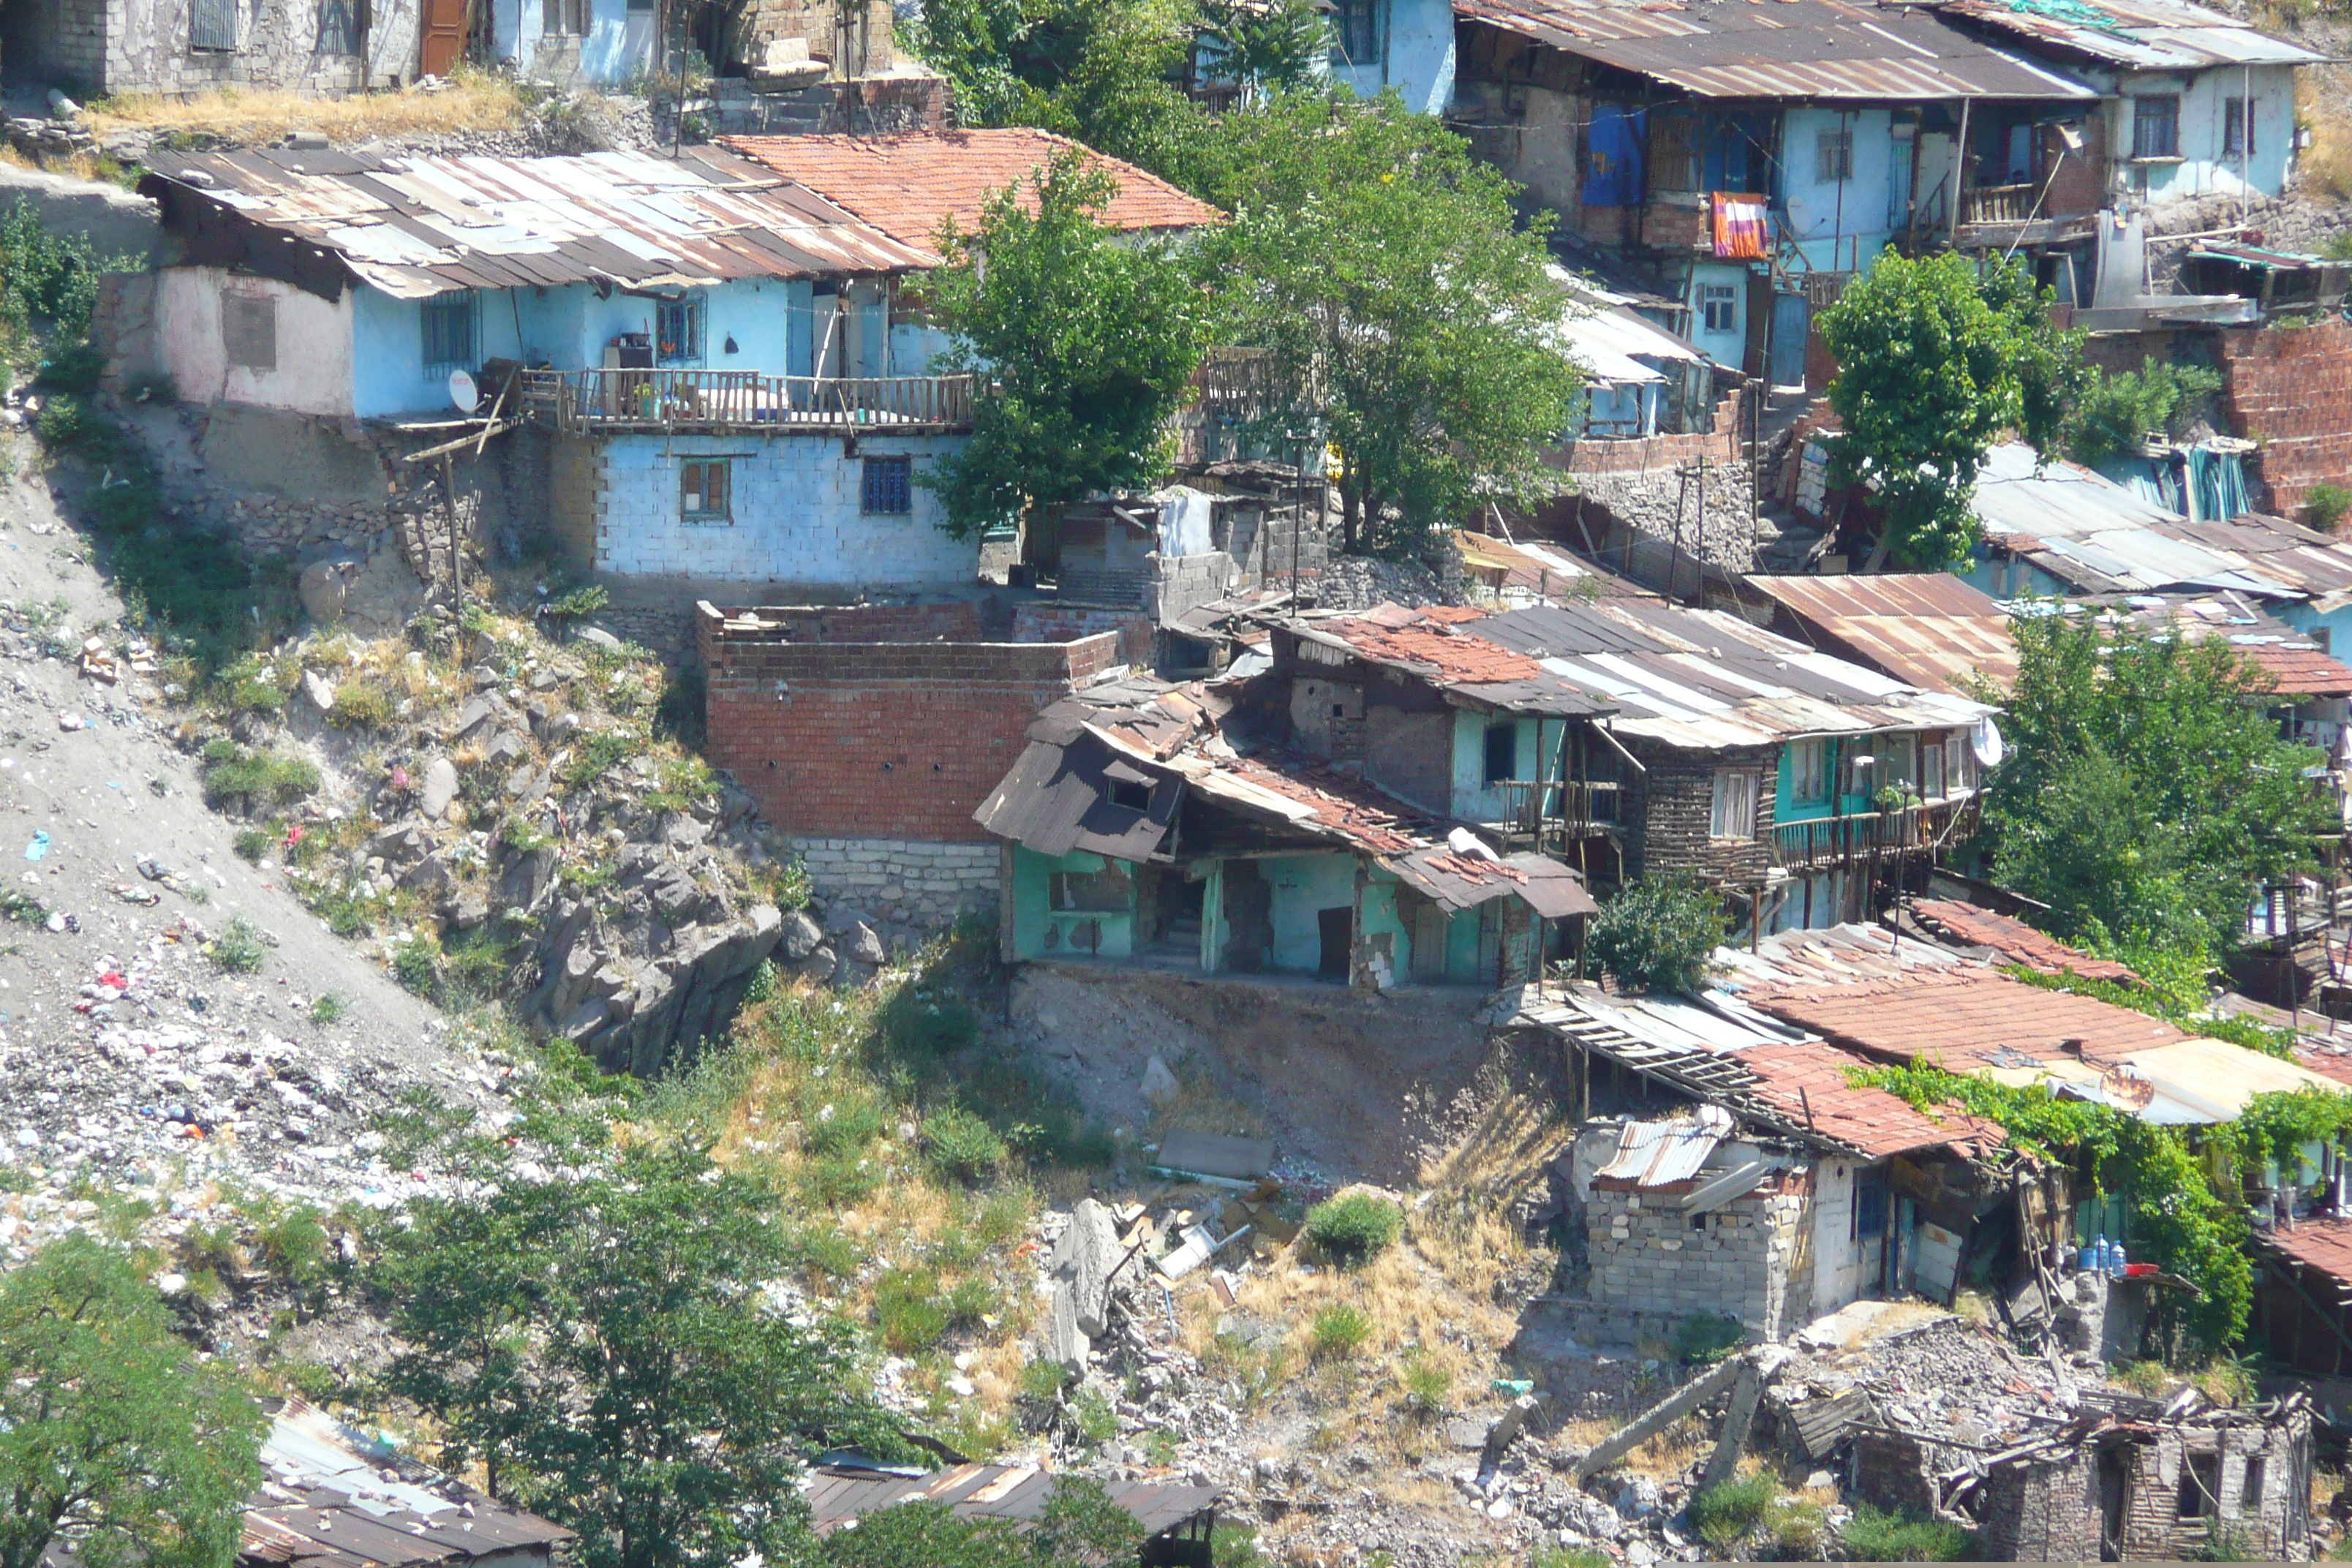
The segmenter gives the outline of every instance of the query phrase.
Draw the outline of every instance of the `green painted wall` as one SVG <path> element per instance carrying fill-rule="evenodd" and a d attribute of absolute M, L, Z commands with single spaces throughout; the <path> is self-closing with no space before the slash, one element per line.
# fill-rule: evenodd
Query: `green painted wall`
<path fill-rule="evenodd" d="M 1517 778 L 1528 779 L 1557 776 L 1557 752 L 1565 721 L 1522 718 L 1512 721 L 1459 709 L 1455 711 L 1451 815 L 1465 821 L 1489 822 L 1503 819 L 1507 808 L 1502 795 L 1486 787 L 1485 777 L 1485 736 L 1490 723 L 1512 722 L 1517 732 Z"/>
<path fill-rule="evenodd" d="M 1325 909 L 1355 906 L 1356 858 L 1352 853 L 1336 852 L 1328 854 L 1277 858 L 1260 861 L 1260 869 L 1273 887 L 1272 915 L 1274 932 L 1272 966 L 1277 971 L 1313 973 L 1319 968 L 1321 949 L 1318 912 Z"/>
<path fill-rule="evenodd" d="M 1081 956 L 1123 958 L 1133 956 L 1135 898 L 1131 868 L 1089 852 L 1075 851 L 1057 858 L 1043 856 L 1018 846 L 1014 849 L 1013 901 L 1014 952 L 1023 959 Z M 1114 868 L 1129 878 L 1124 910 L 1055 910 L 1051 907 L 1051 877 L 1057 872 L 1091 873 Z M 1072 930 L 1087 922 L 1098 922 L 1102 932 L 1098 949 L 1081 942 L 1072 946 Z M 1048 942 L 1048 932 L 1057 933 L 1061 940 Z"/>

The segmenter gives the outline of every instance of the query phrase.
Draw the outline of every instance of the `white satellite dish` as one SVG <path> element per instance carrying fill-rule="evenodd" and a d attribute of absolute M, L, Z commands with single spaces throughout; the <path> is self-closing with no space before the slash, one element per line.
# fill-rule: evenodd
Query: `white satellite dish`
<path fill-rule="evenodd" d="M 451 400 L 459 412 L 471 414 L 479 405 L 479 392 L 474 378 L 466 371 L 460 369 L 451 372 L 447 384 Z"/>

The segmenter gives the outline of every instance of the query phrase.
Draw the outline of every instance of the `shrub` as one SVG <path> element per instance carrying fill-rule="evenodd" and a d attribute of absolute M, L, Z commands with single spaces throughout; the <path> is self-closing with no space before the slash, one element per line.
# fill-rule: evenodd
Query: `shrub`
<path fill-rule="evenodd" d="M 205 749 L 204 791 L 208 803 L 219 808 L 233 801 L 248 806 L 257 800 L 280 805 L 296 803 L 319 788 L 322 780 L 319 769 L 306 759 L 249 751 L 226 742 L 215 742 Z"/>
<path fill-rule="evenodd" d="M 1782 1561 L 1819 1561 L 1832 1535 L 1826 1510 L 1822 1504 L 1795 1497 L 1781 1497 L 1767 1508 L 1764 1523 L 1771 1538 L 1774 1555 Z"/>
<path fill-rule="evenodd" d="M 2203 366 L 2169 364 L 2147 356 L 2139 371 L 2101 374 L 2089 386 L 2075 412 L 2077 433 L 2072 444 L 2075 459 L 2087 463 L 2137 451 L 2147 435 L 2179 435 L 2207 400 L 2221 388 L 2221 376 Z"/>
<path fill-rule="evenodd" d="M 266 948 L 259 931 L 247 920 L 241 916 L 231 921 L 222 933 L 205 946 L 206 954 L 216 966 L 225 972 L 236 973 L 254 973 L 262 967 Z"/>
<path fill-rule="evenodd" d="M 1729 931 L 1720 900 L 1713 893 L 1677 878 L 1658 875 L 1621 889 L 1593 918 L 1586 949 L 1588 955 L 1628 990 L 1696 990 L 1704 983 L 1710 956 Z"/>
<path fill-rule="evenodd" d="M 1747 1327 L 1739 1319 L 1726 1314 L 1704 1312 L 1682 1319 L 1675 1326 L 1673 1346 L 1676 1357 L 1686 1363 L 1702 1364 L 1719 1363 L 1747 1338 Z"/>
<path fill-rule="evenodd" d="M 803 1149 L 818 1156 L 858 1153 L 882 1133 L 886 1116 L 879 1103 L 870 1096 L 845 1089 L 841 1095 L 815 1105 L 805 1105 L 802 1115 Z"/>
<path fill-rule="evenodd" d="M 395 717 L 395 705 L 391 696 L 382 688 L 366 682 L 353 680 L 341 683 L 335 690 L 333 704 L 325 716 L 327 722 L 345 730 L 373 730 L 387 727 Z"/>
<path fill-rule="evenodd" d="M 1453 1376 L 1444 1368 L 1416 1352 L 1405 1357 L 1399 1370 L 1403 1403 L 1413 1413 L 1423 1415 L 1433 1415 L 1441 1412 L 1453 1391 Z"/>
<path fill-rule="evenodd" d="M 997 1313 L 1003 1303 L 988 1279 L 972 1276 L 960 1281 L 946 1293 L 945 1303 L 949 1327 L 969 1329 L 981 1327 L 986 1319 Z"/>
<path fill-rule="evenodd" d="M 929 1268 L 898 1268 L 885 1271 L 875 1283 L 875 1308 L 877 1325 L 886 1346 L 896 1353 L 911 1354 L 933 1348 L 944 1335 L 950 1323 L 950 1307 L 940 1296 L 936 1276 Z"/>
<path fill-rule="evenodd" d="M 599 731 L 581 742 L 571 760 L 561 770 L 560 776 L 565 784 L 576 789 L 591 783 L 610 768 L 637 753 L 641 743 L 625 731 Z"/>
<path fill-rule="evenodd" d="M 344 1015 L 344 1004 L 338 994 L 332 992 L 327 992 L 315 998 L 310 1008 L 310 1018 L 315 1023 L 322 1025 L 334 1023 Z"/>
<path fill-rule="evenodd" d="M 1966 1560 L 1972 1544 L 1969 1532 L 1959 1527 L 1900 1511 L 1883 1510 L 1866 1502 L 1859 1504 L 1843 1533 L 1847 1552 L 1854 1560 L 1880 1562 L 1936 1562 Z"/>
<path fill-rule="evenodd" d="M 2306 519 L 2310 526 L 2321 531 L 2333 531 L 2348 511 L 2352 511 L 2352 488 L 2325 481 L 2312 485 L 2305 494 L 2305 506 Z"/>
<path fill-rule="evenodd" d="M 1311 1352 L 1318 1358 L 1337 1359 L 1354 1355 L 1367 1342 L 1374 1327 L 1368 1313 L 1348 1302 L 1334 1302 L 1318 1310 L 1310 1324 Z"/>
<path fill-rule="evenodd" d="M 234 852 L 249 862 L 257 862 L 267 854 L 274 842 L 273 836 L 266 830 L 256 827 L 247 827 L 237 832 L 233 840 Z"/>
<path fill-rule="evenodd" d="M 1080 1392 L 1071 1403 L 1070 1406 L 1078 1436 L 1088 1444 L 1098 1446 L 1110 1440 L 1118 1435 L 1117 1411 L 1106 1395 L 1096 1390 L 1087 1389 Z"/>
<path fill-rule="evenodd" d="M 1035 1360 L 1024 1363 L 1018 1375 L 1017 1385 L 1021 1396 L 1038 1402 L 1050 1402 L 1058 1398 L 1072 1379 L 1069 1371 L 1060 1363 L 1045 1360 Z"/>
<path fill-rule="evenodd" d="M 1777 1485 L 1770 1474 L 1760 1472 L 1723 1482 L 1694 1498 L 1688 1506 L 1689 1518 L 1703 1540 L 1717 1549 L 1728 1549 L 1741 1541 L 1763 1520 L 1768 1508 L 1779 1496 Z"/>
<path fill-rule="evenodd" d="M 1395 1243 L 1402 1230 L 1403 1216 L 1401 1208 L 1392 1202 L 1368 1193 L 1345 1194 L 1317 1205 L 1307 1215 L 1303 1234 L 1331 1261 L 1343 1268 L 1360 1268 Z"/>
<path fill-rule="evenodd" d="M 331 1244 L 314 1210 L 301 1205 L 289 1207 L 267 1220 L 256 1231 L 256 1248 L 260 1258 L 275 1274 L 299 1288 L 309 1289 L 321 1283 L 327 1272 Z"/>
<path fill-rule="evenodd" d="M 577 588 L 551 601 L 541 608 L 540 616 L 563 625 L 600 612 L 610 606 L 609 592 L 602 585 L 591 584 Z"/>
<path fill-rule="evenodd" d="M 434 994 L 439 979 L 439 965 L 437 943 L 419 933 L 398 947 L 393 962 L 393 975 L 402 986 L 415 994 L 428 997 Z"/>
<path fill-rule="evenodd" d="M 927 1117 L 922 1131 L 929 1159 L 946 1174 L 958 1180 L 975 1184 L 1000 1171 L 1011 1155 L 1004 1140 L 980 1117 L 960 1107 L 950 1107 Z"/>

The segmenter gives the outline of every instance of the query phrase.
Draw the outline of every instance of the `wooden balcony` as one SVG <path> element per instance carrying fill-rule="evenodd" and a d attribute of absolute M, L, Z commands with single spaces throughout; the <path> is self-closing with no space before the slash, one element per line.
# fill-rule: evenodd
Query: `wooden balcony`
<path fill-rule="evenodd" d="M 1974 795 L 1900 809 L 1777 824 L 1771 831 L 1773 864 L 1791 872 L 1822 869 L 1874 857 L 1940 851 L 1972 836 L 1979 820 L 1978 796 Z"/>
<path fill-rule="evenodd" d="M 1994 223 L 2024 223 L 2032 217 L 2040 187 L 2033 184 L 1971 187 L 1964 194 L 1962 218 L 1963 225 Z"/>
<path fill-rule="evenodd" d="M 1499 781 L 1488 786 L 1505 800 L 1505 817 L 1499 822 L 1482 825 L 1496 830 L 1504 839 L 1506 853 L 1527 847 L 1539 851 L 1559 848 L 1616 826 L 1621 819 L 1621 785 L 1613 781 Z"/>
<path fill-rule="evenodd" d="M 972 425 L 979 379 L 971 375 L 866 378 L 780 376 L 748 371 L 593 369 L 523 372 L 519 387 L 524 414 L 568 436 L 642 433 L 856 433 L 931 434 L 968 431 Z"/>

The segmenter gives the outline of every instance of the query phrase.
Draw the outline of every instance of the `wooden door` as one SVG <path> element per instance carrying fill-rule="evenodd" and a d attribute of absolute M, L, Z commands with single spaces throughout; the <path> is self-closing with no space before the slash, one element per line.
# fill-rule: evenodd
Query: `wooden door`
<path fill-rule="evenodd" d="M 462 58 L 467 27 L 467 0 L 424 0 L 421 33 L 420 74 L 446 78 L 450 75 Z"/>

